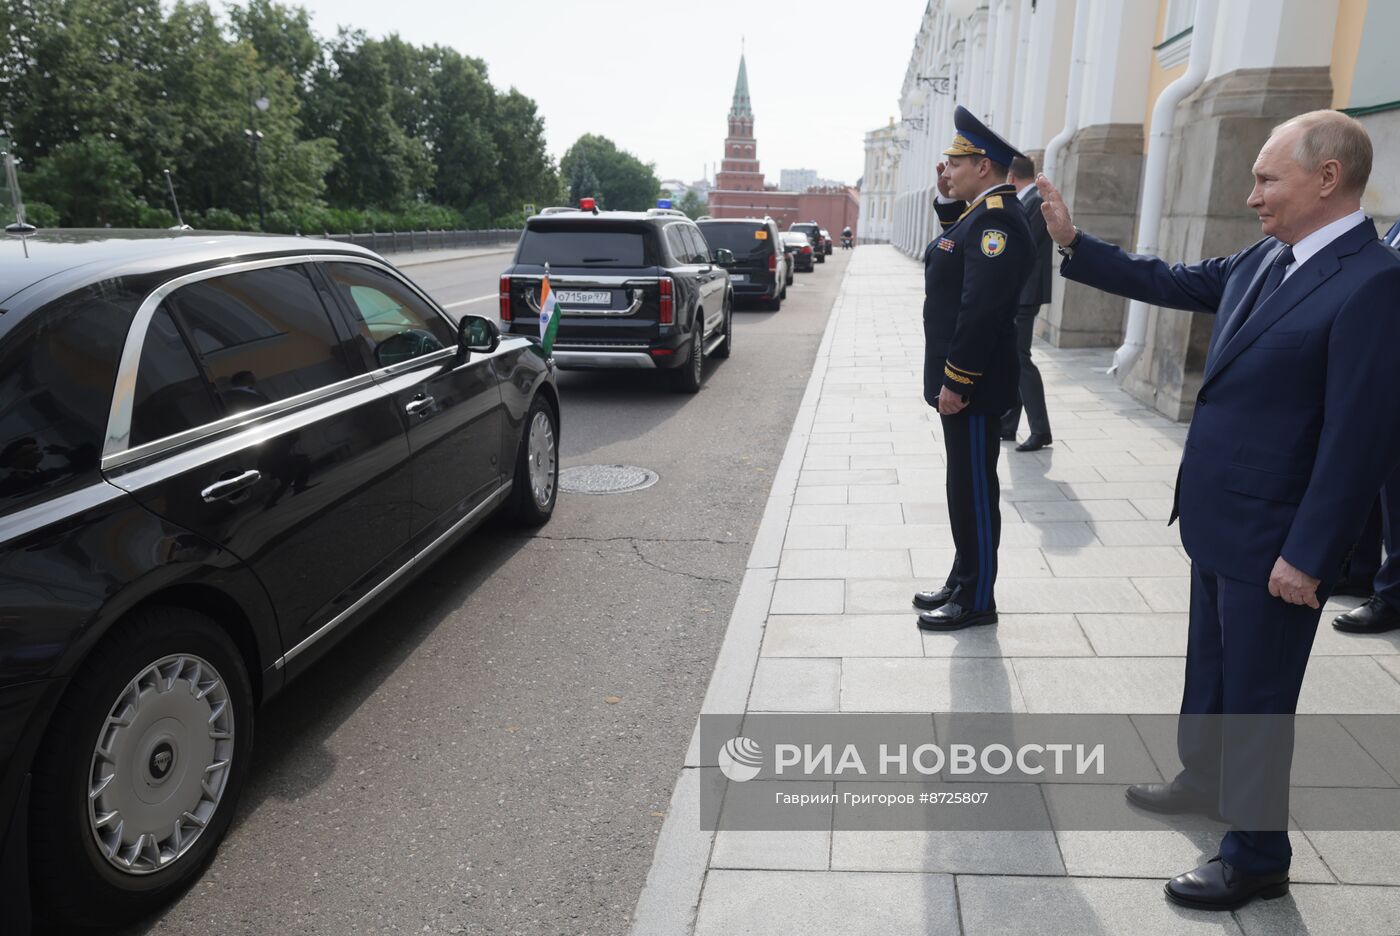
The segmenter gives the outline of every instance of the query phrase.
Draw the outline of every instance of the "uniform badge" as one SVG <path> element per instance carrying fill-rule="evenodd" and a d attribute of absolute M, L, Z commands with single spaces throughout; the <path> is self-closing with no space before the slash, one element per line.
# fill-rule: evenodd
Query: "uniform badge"
<path fill-rule="evenodd" d="M 956 241 L 946 237 L 941 237 L 936 244 L 937 249 L 950 253 L 953 252 L 956 246 Z"/>
<path fill-rule="evenodd" d="M 1007 236 L 1005 232 L 993 229 L 989 229 L 983 233 L 980 246 L 983 254 L 990 258 L 994 258 L 1003 252 L 1007 244 Z"/>

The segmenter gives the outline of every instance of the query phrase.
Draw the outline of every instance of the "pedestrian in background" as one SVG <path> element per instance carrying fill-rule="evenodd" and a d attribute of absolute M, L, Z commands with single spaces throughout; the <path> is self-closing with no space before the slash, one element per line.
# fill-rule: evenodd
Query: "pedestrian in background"
<path fill-rule="evenodd" d="M 1020 360 L 1020 371 L 1017 403 L 1003 416 L 1001 440 L 1015 441 L 1023 407 L 1026 413 L 1030 436 L 1015 449 L 1019 452 L 1036 451 L 1053 443 L 1041 374 L 1032 359 L 1031 347 L 1033 342 L 1035 320 L 1042 307 L 1051 301 L 1052 244 L 1041 209 L 1042 198 L 1035 184 L 1036 170 L 1031 158 L 1020 156 L 1012 159 L 1007 181 L 1016 188 L 1018 199 L 1026 212 L 1034 247 L 1035 267 L 1022 290 L 1016 316 L 1017 344 Z"/>
<path fill-rule="evenodd" d="M 960 105 L 954 114 L 955 138 L 938 167 L 939 195 L 935 205 L 943 233 L 927 246 L 924 256 L 926 293 L 923 311 L 925 342 L 924 397 L 940 413 L 946 454 L 946 487 L 950 524 L 956 555 L 943 589 L 917 592 L 912 603 L 921 610 L 918 627 L 932 631 L 948 631 L 997 622 L 994 588 L 1000 533 L 998 469 L 1000 418 L 1016 401 L 1018 374 L 1015 317 L 1019 296 L 1034 264 L 1030 229 L 1013 187 L 1006 182 L 1010 161 L 1023 155 Z"/>
<path fill-rule="evenodd" d="M 1400 461 L 1400 257 L 1377 239 L 1373 223 L 1359 208 L 1372 165 L 1372 144 L 1361 123 L 1336 111 L 1314 111 L 1277 126 L 1257 156 L 1248 204 L 1259 216 L 1264 239 L 1233 255 L 1184 265 L 1132 254 L 1075 229 L 1061 196 L 1043 175 L 1039 179 L 1048 231 L 1066 257 L 1060 273 L 1073 280 L 1154 305 L 1217 315 L 1180 467 L 1172 519 L 1180 518 L 1182 542 L 1192 561 L 1190 615 L 1178 751 L 1184 769 L 1171 782 L 1130 786 L 1127 798 L 1142 808 L 1164 813 L 1217 812 L 1232 824 L 1216 858 L 1167 882 L 1166 895 L 1177 904 L 1222 911 L 1287 893 L 1291 851 L 1287 831 L 1287 796 L 1292 753 L 1291 721 L 1286 736 L 1249 727 L 1259 721 L 1218 716 L 1277 715 L 1268 725 L 1292 719 L 1322 608 L 1381 484 Z M 1260 802 L 1281 805 L 1264 824 L 1235 818 L 1259 815 Z"/>

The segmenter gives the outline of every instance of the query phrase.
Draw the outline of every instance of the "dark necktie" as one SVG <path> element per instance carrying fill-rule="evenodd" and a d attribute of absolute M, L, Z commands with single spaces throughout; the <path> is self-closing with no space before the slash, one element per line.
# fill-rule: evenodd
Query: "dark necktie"
<path fill-rule="evenodd" d="M 1238 332 L 1253 313 L 1258 310 L 1282 282 L 1287 268 L 1294 260 L 1292 247 L 1286 246 L 1273 260 L 1258 294 L 1249 309 L 1237 317 L 1229 331 L 1220 342 L 1221 346 Z"/>

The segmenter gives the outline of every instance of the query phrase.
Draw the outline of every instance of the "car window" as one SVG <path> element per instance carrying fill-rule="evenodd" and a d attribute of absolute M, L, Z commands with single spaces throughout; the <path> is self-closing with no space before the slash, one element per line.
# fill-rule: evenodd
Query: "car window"
<path fill-rule="evenodd" d="M 144 336 L 137 374 L 129 444 L 135 446 L 160 439 L 217 420 L 222 413 L 175 322 L 168 305 L 162 304 L 157 310 Z"/>
<path fill-rule="evenodd" d="M 303 265 L 290 265 L 237 273 L 193 283 L 176 291 L 169 300 L 177 320 L 192 345 L 202 367 L 226 413 L 242 412 L 326 386 L 355 375 L 342 352 L 329 316 Z"/>
<path fill-rule="evenodd" d="M 682 225 L 672 224 L 665 228 L 665 234 L 669 252 L 678 263 L 687 264 L 692 262 L 693 247 L 686 242 L 682 230 Z"/>
<path fill-rule="evenodd" d="M 6 514 L 89 483 L 97 476 L 118 364 L 129 327 L 141 298 L 114 280 L 98 284 L 30 313 L 0 339 L 0 514 Z"/>
<path fill-rule="evenodd" d="M 452 326 L 419 296 L 394 276 L 376 267 L 353 263 L 328 263 L 325 267 L 327 274 L 349 301 L 354 326 L 368 356 L 379 369 L 454 346 L 456 339 Z"/>
<path fill-rule="evenodd" d="M 710 247 L 715 249 L 722 248 L 730 250 L 738 262 L 766 257 L 772 235 L 763 223 L 702 222 L 699 226 L 704 238 Z M 759 233 L 766 235 L 760 239 Z"/>
<path fill-rule="evenodd" d="M 516 262 L 520 264 L 597 267 L 635 267 L 647 265 L 645 237 L 641 230 L 621 230 L 613 228 L 578 229 L 576 223 L 571 230 L 552 226 L 548 220 L 526 230 L 520 242 Z"/>
<path fill-rule="evenodd" d="M 688 246 L 693 263 L 705 264 L 710 263 L 710 253 L 708 245 L 695 227 L 688 225 L 680 225 L 683 232 L 683 236 Z"/>

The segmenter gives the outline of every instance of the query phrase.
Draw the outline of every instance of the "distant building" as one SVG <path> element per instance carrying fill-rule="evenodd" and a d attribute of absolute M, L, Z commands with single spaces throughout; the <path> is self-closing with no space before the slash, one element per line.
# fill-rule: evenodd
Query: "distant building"
<path fill-rule="evenodd" d="M 741 55 L 737 81 L 728 121 L 728 134 L 725 140 L 725 157 L 715 178 L 714 188 L 709 193 L 709 213 L 715 218 L 772 217 L 782 229 L 797 221 L 816 221 L 836 238 L 844 226 L 857 229 L 859 210 L 858 196 L 854 189 L 838 184 L 829 188 L 803 192 L 774 190 L 766 187 L 757 155 L 745 58 Z"/>
<path fill-rule="evenodd" d="M 795 192 L 804 192 L 808 189 L 818 185 L 818 178 L 817 171 L 813 169 L 782 169 L 780 173 L 780 179 L 779 188 L 784 191 Z"/>
<path fill-rule="evenodd" d="M 888 125 L 865 134 L 865 170 L 860 189 L 861 242 L 866 243 L 889 243 L 891 236 L 901 150 L 897 144 L 897 127 L 893 117 Z"/>

